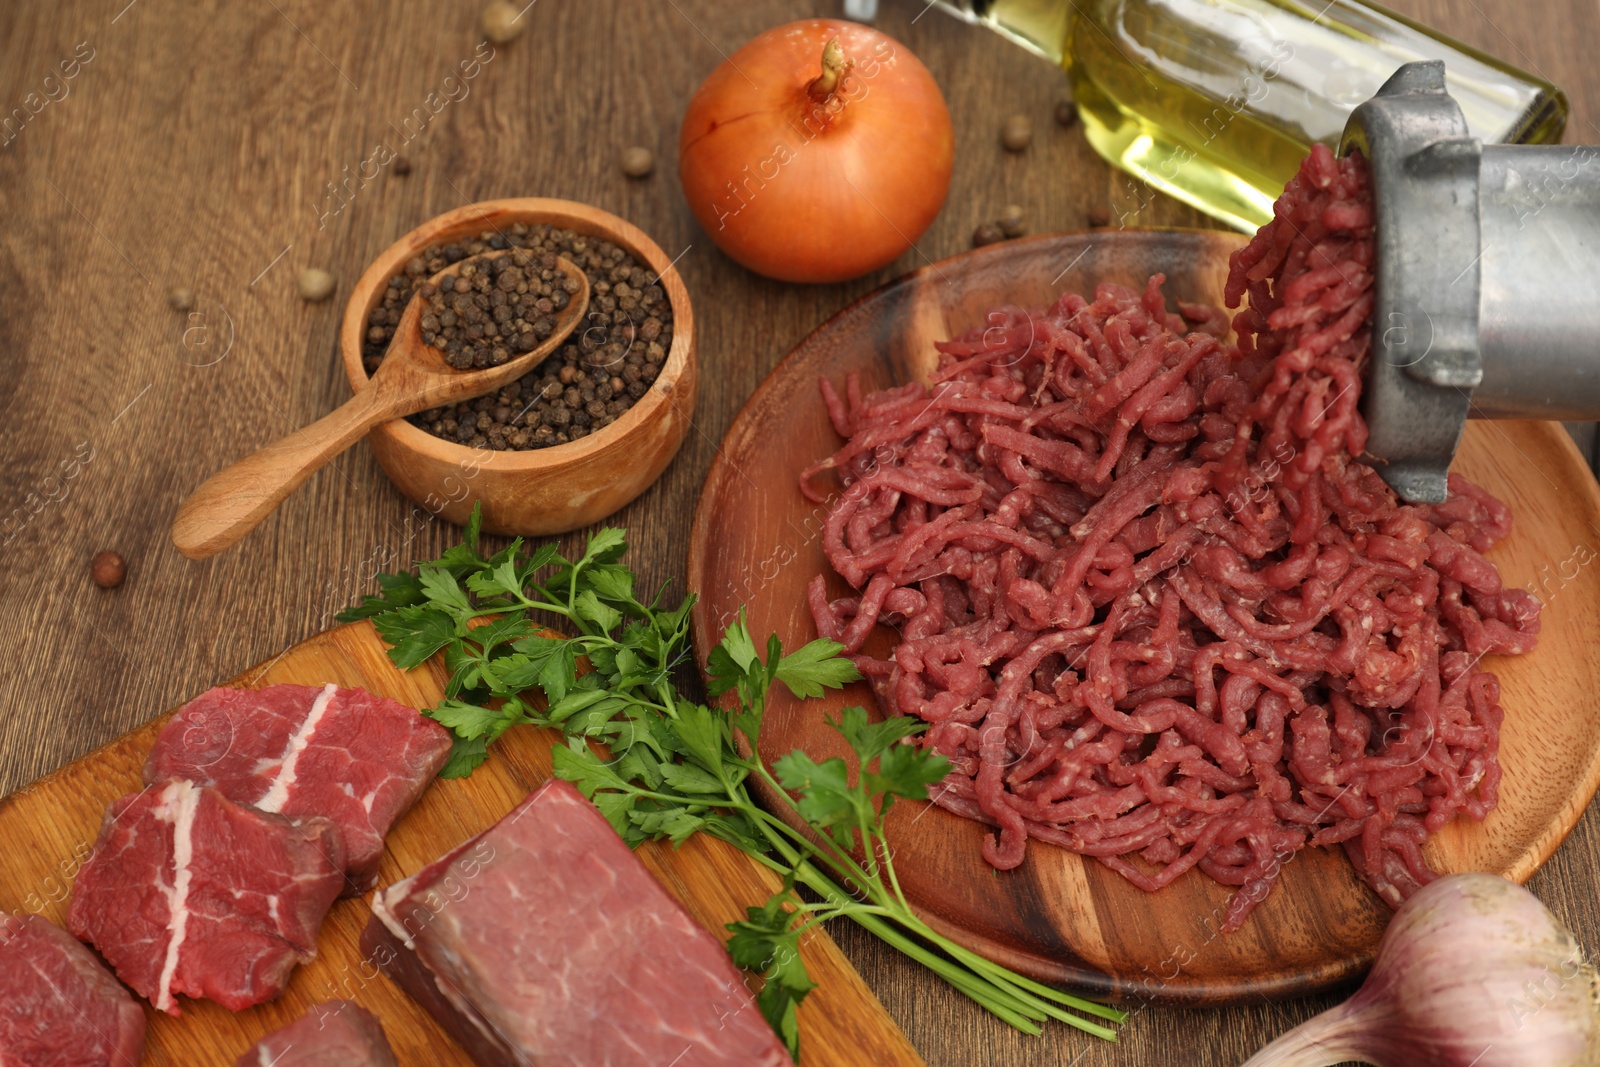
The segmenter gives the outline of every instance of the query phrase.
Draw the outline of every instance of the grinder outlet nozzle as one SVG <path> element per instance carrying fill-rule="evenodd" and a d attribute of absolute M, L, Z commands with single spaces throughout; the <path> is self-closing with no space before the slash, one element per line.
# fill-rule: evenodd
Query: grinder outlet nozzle
<path fill-rule="evenodd" d="M 1484 145 L 1470 135 L 1461 108 L 1449 94 L 1442 61 L 1407 63 L 1351 115 L 1340 142 L 1340 155 L 1359 150 L 1368 161 L 1374 202 L 1375 298 L 1363 407 L 1370 433 L 1367 449 L 1385 480 L 1408 502 L 1438 502 L 1446 499 L 1447 472 L 1468 418 L 1600 420 L 1600 147 Z"/>

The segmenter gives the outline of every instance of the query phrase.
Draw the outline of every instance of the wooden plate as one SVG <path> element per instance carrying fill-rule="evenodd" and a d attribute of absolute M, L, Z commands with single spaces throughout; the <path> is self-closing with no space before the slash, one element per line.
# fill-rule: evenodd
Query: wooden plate
<path fill-rule="evenodd" d="M 297 1017 L 315 1003 L 339 997 L 355 1000 L 379 1016 L 401 1065 L 471 1067 L 472 1059 L 362 953 L 358 941 L 370 915 L 370 897 L 337 901 L 321 929 L 318 959 L 297 970 L 281 999 L 237 1014 L 213 1003 L 182 998 L 183 1017 L 171 1018 L 145 1005 L 150 1025 L 144 1067 L 225 1067 L 265 1034 Z M 62 922 L 73 876 L 92 848 L 107 802 L 141 787 L 141 768 L 165 715 L 0 801 L 0 907 Z M 490 759 L 468 779 L 436 782 L 390 834 L 380 870 L 380 885 L 390 885 L 501 818 L 550 774 L 553 733 L 519 726 L 498 742 Z M 832 940 L 819 929 L 802 942 L 801 953 L 819 986 L 799 1009 L 803 1057 L 808 1067 L 852 1067 L 863 1062 L 899 1067 L 925 1065 Z M 249 688 L 280 683 L 356 685 L 415 707 L 429 707 L 440 700 L 447 675 L 437 657 L 412 672 L 393 667 L 370 624 L 362 621 L 319 634 L 226 684 Z M 764 902 L 779 886 L 776 877 L 728 844 L 699 834 L 677 849 L 648 843 L 637 851 L 647 866 L 704 926 L 724 937 L 723 923 L 744 917 L 744 908 Z"/>
<path fill-rule="evenodd" d="M 1099 280 L 1140 286 L 1152 272 L 1166 273 L 1168 297 L 1219 303 L 1227 256 L 1241 238 L 1211 231 L 1129 231 L 1055 235 L 991 246 L 918 270 L 852 305 L 807 337 L 762 384 L 728 432 L 699 501 L 690 549 L 689 582 L 701 598 L 694 616 L 696 646 L 705 651 L 741 604 L 748 606 L 752 632 L 797 644 L 816 636 L 804 591 L 813 574 L 827 573 L 835 597 L 847 588 L 826 564 L 819 537 L 827 509 L 801 497 L 795 477 L 805 465 L 839 447 L 816 388 L 819 375 L 840 382 L 848 370 L 861 371 L 864 387 L 884 387 L 926 372 L 936 356 L 931 344 L 984 323 L 987 310 L 1002 304 L 1044 305 L 1066 288 L 1088 293 Z M 1342 852 L 1307 848 L 1286 865 L 1279 884 L 1238 934 L 1217 932 L 1229 891 L 1194 871 L 1158 894 L 1145 894 L 1098 864 L 1032 841 L 1024 865 L 1011 872 L 996 872 L 981 859 L 978 844 L 988 829 L 926 804 L 896 811 L 890 829 L 906 894 L 932 924 L 979 952 L 1035 976 L 1106 994 L 1212 1002 L 1307 993 L 1353 978 L 1367 966 L 1390 911 L 1357 878 Z M 1600 662 L 1589 647 L 1600 628 L 1600 567 L 1589 566 L 1600 546 L 1600 490 L 1568 437 L 1556 423 L 1472 423 L 1455 467 L 1512 505 L 1517 528 L 1492 554 L 1508 585 L 1531 587 L 1547 601 L 1540 647 L 1532 656 L 1487 661 L 1501 679 L 1507 717 L 1500 746 L 1504 775 L 1499 808 L 1482 824 L 1460 821 L 1429 840 L 1426 856 L 1438 871 L 1489 870 L 1524 882 L 1567 835 L 1600 783 Z M 799 745 L 819 757 L 846 753 L 822 718 L 851 703 L 873 707 L 868 687 L 860 683 L 839 695 L 800 704 L 781 693 L 764 726 L 769 759 Z M 868 651 L 884 654 L 891 645 L 881 627 Z"/>

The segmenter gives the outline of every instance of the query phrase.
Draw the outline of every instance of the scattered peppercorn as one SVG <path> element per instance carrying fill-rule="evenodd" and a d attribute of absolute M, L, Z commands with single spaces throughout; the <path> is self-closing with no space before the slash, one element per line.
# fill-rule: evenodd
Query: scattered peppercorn
<path fill-rule="evenodd" d="M 403 176 L 410 175 L 412 168 L 412 164 L 408 157 L 401 155 L 394 158 L 392 165 L 393 171 L 396 175 Z"/>
<path fill-rule="evenodd" d="M 422 412 L 409 420 L 432 435 L 475 448 L 530 450 L 561 444 L 587 436 L 612 422 L 645 394 L 661 372 L 674 335 L 671 306 L 654 273 L 615 243 L 544 225 L 517 224 L 421 252 L 393 277 L 370 315 L 363 345 L 363 363 L 369 375 L 379 367 L 406 305 L 437 273 L 467 257 L 490 251 L 507 252 L 489 261 L 510 260 L 511 268 L 480 272 L 487 285 L 480 289 L 470 280 L 467 293 L 438 293 L 450 302 L 465 296 L 485 318 L 475 325 L 502 327 L 494 312 L 542 287 L 551 292 L 532 301 L 540 315 L 553 317 L 557 296 L 568 297 L 553 261 L 558 254 L 581 268 L 589 279 L 592 294 L 584 320 L 552 355 L 524 376 L 490 395 Z M 509 290 L 500 288 L 500 280 L 514 267 L 523 279 Z M 444 315 L 431 301 L 423 320 L 435 314 L 442 332 Z M 458 326 L 464 321 L 465 310 L 455 313 Z M 530 258 L 526 265 L 516 263 L 520 254 Z"/>
<path fill-rule="evenodd" d="M 95 585 L 103 589 L 116 588 L 122 584 L 126 575 L 126 563 L 116 551 L 106 550 L 96 554 L 91 561 L 90 576 Z"/>
<path fill-rule="evenodd" d="M 996 224 L 1005 238 L 1015 238 L 1023 235 L 1026 231 L 1025 218 L 1023 210 L 1019 205 L 1009 204 L 1004 209 Z"/>
<path fill-rule="evenodd" d="M 184 312 L 190 311 L 195 305 L 195 294 L 191 289 L 179 287 L 171 290 L 168 297 L 169 306 L 175 311 Z"/>
<path fill-rule="evenodd" d="M 1062 99 L 1056 104 L 1054 112 L 1055 121 L 1064 128 L 1072 128 L 1079 120 L 1079 113 L 1075 101 L 1068 99 Z"/>
<path fill-rule="evenodd" d="M 480 27 L 485 36 L 493 43 L 498 44 L 508 43 L 520 35 L 526 27 L 526 21 L 521 17 L 522 13 L 518 6 L 506 0 L 492 0 L 482 10 L 480 17 Z"/>
<path fill-rule="evenodd" d="M 1005 237 L 998 225 L 991 223 L 983 223 L 974 230 L 972 237 L 972 244 L 976 247 L 981 247 L 1003 241 Z"/>
<path fill-rule="evenodd" d="M 623 172 L 629 178 L 640 179 L 652 174 L 655 164 L 653 152 L 648 148 L 641 146 L 630 146 L 623 151 L 620 158 L 620 165 Z"/>
<path fill-rule="evenodd" d="M 1087 217 L 1089 226 L 1093 228 L 1102 228 L 1108 226 L 1110 222 L 1110 211 L 1105 205 L 1098 205 L 1088 210 Z"/>
<path fill-rule="evenodd" d="M 1024 114 L 1015 114 L 1005 119 L 1001 132 L 1002 145 L 1008 151 L 1020 153 L 1028 148 L 1033 138 L 1033 128 L 1031 120 Z"/>
<path fill-rule="evenodd" d="M 302 271 L 298 278 L 298 288 L 301 297 L 310 302 L 320 302 L 332 295 L 336 287 L 335 279 L 329 272 L 315 268 L 309 268 Z"/>

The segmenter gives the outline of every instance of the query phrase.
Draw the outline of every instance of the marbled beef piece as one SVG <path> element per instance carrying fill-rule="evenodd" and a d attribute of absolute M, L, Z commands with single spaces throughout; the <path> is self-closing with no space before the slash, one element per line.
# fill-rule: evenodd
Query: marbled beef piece
<path fill-rule="evenodd" d="M 146 784 L 181 778 L 216 787 L 230 799 L 294 818 L 321 815 L 332 819 L 343 836 L 352 895 L 374 888 L 385 835 L 440 771 L 452 747 L 449 731 L 410 707 L 356 688 L 341 688 L 331 684 L 324 686 L 276 685 L 254 690 L 213 688 L 182 707 L 162 730 L 145 764 Z"/>
<path fill-rule="evenodd" d="M 67 925 L 79 938 L 93 943 L 132 989 L 171 1015 L 180 1015 L 177 994 L 209 998 L 235 1011 L 278 997 L 294 967 L 315 957 L 317 934 L 325 914 L 345 884 L 340 839 L 328 818 L 295 821 L 231 802 L 217 790 L 176 779 L 119 799 L 110 806 L 93 853 L 75 879 Z"/>
<path fill-rule="evenodd" d="M 398 1067 L 397 1060 L 375 1015 L 351 1001 L 334 1000 L 314 1005 L 296 1021 L 269 1034 L 238 1059 L 233 1067 Z"/>
<path fill-rule="evenodd" d="M 403 987 L 485 1067 L 783 1067 L 792 1061 L 764 1018 L 718 938 L 696 923 L 653 877 L 590 802 L 567 782 L 552 779 L 497 824 L 400 883 L 379 892 L 362 943 L 366 955 Z"/>
<path fill-rule="evenodd" d="M 66 932 L 38 915 L 0 917 L 0 1064 L 22 1067 L 137 1067 L 142 1056 L 146 1027 L 143 1009 L 83 944 Z"/>

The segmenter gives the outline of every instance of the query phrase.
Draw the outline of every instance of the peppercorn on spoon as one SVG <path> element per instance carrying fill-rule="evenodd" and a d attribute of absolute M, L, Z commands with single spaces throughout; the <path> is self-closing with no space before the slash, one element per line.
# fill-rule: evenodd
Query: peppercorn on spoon
<path fill-rule="evenodd" d="M 564 257 L 558 257 L 558 269 L 580 285 L 557 316 L 555 330 L 532 350 L 491 368 L 459 371 L 446 363 L 441 351 L 423 341 L 420 323 L 424 301 L 413 298 L 403 313 L 387 353 L 368 383 L 336 411 L 244 458 L 207 479 L 181 505 L 173 524 L 171 537 L 178 550 L 191 559 L 207 559 L 240 541 L 312 474 L 354 444 L 378 424 L 449 403 L 482 396 L 529 372 L 565 341 L 587 312 L 591 288 L 583 271 Z M 430 282 L 458 274 L 463 266 L 500 255 L 497 251 L 466 258 L 434 275 Z"/>

